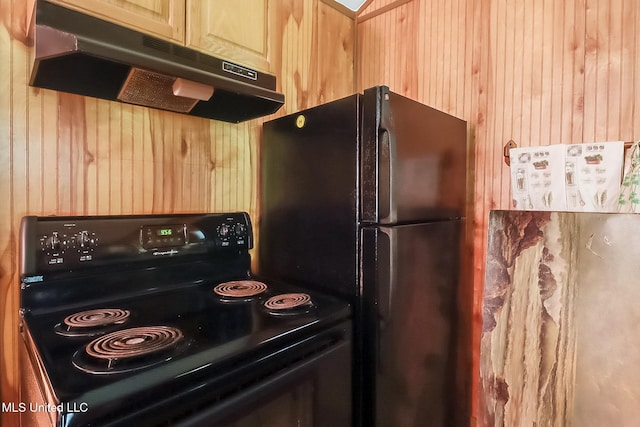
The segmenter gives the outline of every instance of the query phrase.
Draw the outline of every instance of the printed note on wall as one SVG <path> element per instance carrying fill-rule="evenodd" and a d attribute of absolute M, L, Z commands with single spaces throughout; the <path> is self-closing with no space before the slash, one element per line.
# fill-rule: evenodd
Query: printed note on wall
<path fill-rule="evenodd" d="M 570 211 L 612 212 L 617 211 L 617 202 L 621 181 L 624 156 L 624 142 L 607 142 L 605 143 L 591 143 L 568 145 L 566 150 L 567 184 L 567 203 Z"/>
<path fill-rule="evenodd" d="M 564 145 L 551 145 L 549 146 L 514 148 L 510 150 L 511 175 L 513 208 L 517 210 L 566 210 L 566 203 L 564 177 Z"/>
<path fill-rule="evenodd" d="M 513 208 L 517 210 L 540 210 L 602 212 L 617 212 L 617 204 L 621 181 L 624 156 L 624 142 L 602 142 L 566 145 L 561 144 L 537 147 L 515 148 L 510 150 Z"/>

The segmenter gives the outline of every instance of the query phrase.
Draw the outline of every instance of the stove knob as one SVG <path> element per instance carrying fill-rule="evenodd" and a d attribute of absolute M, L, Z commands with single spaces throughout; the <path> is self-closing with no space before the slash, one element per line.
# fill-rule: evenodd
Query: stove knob
<path fill-rule="evenodd" d="M 223 239 L 226 239 L 229 235 L 231 231 L 231 229 L 228 224 L 223 224 L 218 227 L 218 236 Z"/>
<path fill-rule="evenodd" d="M 234 231 L 236 236 L 241 237 L 245 235 L 247 230 L 246 226 L 244 224 L 240 223 L 239 223 L 235 225 Z"/>
<path fill-rule="evenodd" d="M 85 248 L 89 247 L 90 243 L 90 240 L 88 231 L 81 231 L 76 237 L 76 241 L 77 245 L 81 248 Z"/>
<path fill-rule="evenodd" d="M 52 232 L 51 236 L 48 238 L 46 244 L 47 248 L 52 249 L 50 250 L 56 251 L 60 250 L 61 246 L 61 244 L 58 232 Z"/>

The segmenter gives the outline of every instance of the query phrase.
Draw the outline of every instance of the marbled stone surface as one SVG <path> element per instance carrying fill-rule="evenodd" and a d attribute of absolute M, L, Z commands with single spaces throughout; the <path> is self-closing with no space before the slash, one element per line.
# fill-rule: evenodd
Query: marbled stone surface
<path fill-rule="evenodd" d="M 629 214 L 558 213 L 515 211 L 491 211 L 490 219 L 480 358 L 480 392 L 481 426 L 640 426 L 640 236 L 640 216 Z"/>

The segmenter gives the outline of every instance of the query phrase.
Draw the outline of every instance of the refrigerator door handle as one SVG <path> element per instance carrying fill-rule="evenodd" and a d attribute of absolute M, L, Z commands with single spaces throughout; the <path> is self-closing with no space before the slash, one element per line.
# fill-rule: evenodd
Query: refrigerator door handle
<path fill-rule="evenodd" d="M 393 183 L 392 170 L 392 165 L 394 154 L 392 149 L 395 145 L 392 139 L 392 135 L 387 129 L 379 129 L 378 154 L 378 199 L 377 203 L 378 219 L 379 223 L 385 224 L 394 222 L 395 216 L 393 211 L 394 199 L 392 189 Z"/>
<path fill-rule="evenodd" d="M 393 297 L 393 289 L 394 283 L 393 278 L 395 270 L 395 266 L 396 262 L 393 249 L 394 245 L 394 238 L 389 229 L 381 227 L 379 231 L 381 235 L 379 237 L 386 237 L 383 239 L 378 238 L 377 269 L 377 287 L 378 315 L 380 323 L 381 329 L 390 321 Z"/>
<path fill-rule="evenodd" d="M 390 228 L 378 227 L 377 245 L 376 276 L 377 301 L 378 333 L 376 339 L 378 372 L 382 374 L 386 368 L 386 363 L 383 348 L 383 341 L 385 338 L 387 329 L 391 326 L 392 312 L 394 297 L 394 279 L 396 270 L 395 247 L 395 235 Z"/>
<path fill-rule="evenodd" d="M 363 298 L 362 323 L 371 326 L 367 328 L 366 341 L 365 345 L 368 349 L 365 353 L 369 358 L 368 362 L 375 364 L 378 373 L 382 373 L 385 369 L 386 362 L 383 358 L 383 351 L 386 332 L 390 326 L 392 302 L 393 298 L 392 280 L 391 271 L 395 271 L 393 257 L 393 233 L 392 229 L 383 227 L 364 227 L 361 232 L 362 244 L 361 263 Z"/>

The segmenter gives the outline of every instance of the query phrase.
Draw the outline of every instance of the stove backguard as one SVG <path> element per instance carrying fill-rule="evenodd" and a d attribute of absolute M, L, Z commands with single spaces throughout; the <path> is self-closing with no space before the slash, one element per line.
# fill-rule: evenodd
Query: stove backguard
<path fill-rule="evenodd" d="M 226 214 L 201 214 L 100 217 L 40 217 L 28 216 L 23 218 L 21 229 L 22 255 L 21 274 L 25 283 L 33 283 L 43 281 L 46 275 L 58 272 L 95 268 L 107 265 L 144 262 L 162 264 L 169 260 L 215 253 L 219 255 L 252 248 L 253 243 L 251 223 L 246 213 L 230 213 Z"/>
<path fill-rule="evenodd" d="M 250 257 L 248 252 L 253 246 L 252 228 L 248 214 L 240 212 L 224 214 L 202 214 L 101 217 L 23 217 L 21 231 L 21 310 L 50 309 L 54 307 L 81 304 L 106 294 L 116 296 L 148 291 L 150 281 L 156 281 L 154 288 L 173 287 L 187 276 L 194 265 L 216 263 L 216 274 L 223 278 L 247 273 L 250 269 Z M 178 272 L 169 278 L 153 268 L 173 265 L 185 264 L 184 278 Z M 82 275 L 104 276 L 105 280 L 81 281 Z M 58 286 L 64 287 L 64 293 L 57 290 Z"/>

